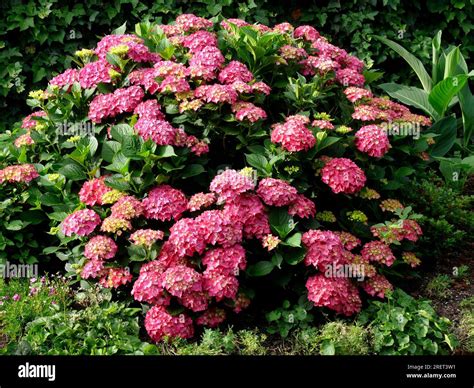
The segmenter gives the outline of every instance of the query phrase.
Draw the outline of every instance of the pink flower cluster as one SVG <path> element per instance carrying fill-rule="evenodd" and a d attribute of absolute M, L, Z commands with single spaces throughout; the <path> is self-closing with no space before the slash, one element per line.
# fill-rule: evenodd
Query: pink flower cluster
<path fill-rule="evenodd" d="M 40 176 L 39 175 L 34 165 L 30 164 L 22 164 L 16 165 L 8 166 L 0 170 L 0 184 L 5 182 L 14 183 L 28 183 L 34 179 Z"/>
<path fill-rule="evenodd" d="M 349 279 L 343 278 L 338 279 L 336 278 L 325 277 L 324 275 L 318 274 L 309 278 L 306 283 L 306 287 L 308 291 L 308 299 L 316 306 L 323 307 L 327 307 L 342 315 L 349 316 L 354 314 L 360 311 L 362 303 L 357 288 Z"/>
<path fill-rule="evenodd" d="M 101 219 L 97 213 L 90 209 L 82 209 L 84 210 L 79 210 L 67 216 L 64 220 L 62 224 L 62 231 L 65 236 L 71 236 L 76 233 L 79 236 L 86 236 L 92 233 L 95 229 L 101 223 Z"/>
<path fill-rule="evenodd" d="M 324 183 L 328 184 L 334 193 L 338 193 L 353 194 L 361 190 L 364 186 L 366 181 L 366 177 L 362 169 L 361 169 L 352 161 L 346 158 L 334 158 L 328 161 L 321 171 L 321 178 Z"/>
<path fill-rule="evenodd" d="M 306 126 L 309 122 L 309 120 L 306 116 L 298 115 L 286 117 L 285 123 L 272 125 L 273 130 L 271 134 L 271 141 L 274 143 L 281 144 L 284 149 L 291 152 L 305 151 L 315 146 L 316 140 L 313 134 Z"/>
<path fill-rule="evenodd" d="M 370 156 L 379 158 L 383 156 L 387 153 L 390 148 L 390 144 L 387 133 L 384 129 L 379 126 L 375 125 L 368 125 L 362 127 L 356 132 L 355 137 L 355 144 L 358 150 L 362 152 L 366 153 Z"/>
<path fill-rule="evenodd" d="M 105 94 L 100 94 L 95 97 L 90 104 L 88 118 L 95 123 L 99 123 L 106 118 L 113 117 L 125 112 L 133 112 L 144 97 L 144 93 L 141 87 L 137 86 L 129 86 L 131 87 L 116 89 L 113 93 Z"/>
<path fill-rule="evenodd" d="M 104 180 L 105 180 L 105 176 L 103 177 L 93 179 L 84 183 L 79 193 L 79 197 L 81 202 L 89 206 L 102 205 L 102 199 L 103 195 L 111 190 L 107 185 L 106 187 Z"/>

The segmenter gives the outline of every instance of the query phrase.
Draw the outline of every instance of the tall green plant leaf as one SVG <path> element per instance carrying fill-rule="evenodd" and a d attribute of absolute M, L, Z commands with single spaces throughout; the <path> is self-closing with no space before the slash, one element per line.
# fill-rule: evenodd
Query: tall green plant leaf
<path fill-rule="evenodd" d="M 417 108 L 423 110 L 427 114 L 437 120 L 439 117 L 435 109 L 431 105 L 428 99 L 428 93 L 420 88 L 411 87 L 394 83 L 387 83 L 379 85 L 379 87 L 392 97 L 398 100 L 403 103 Z"/>
<path fill-rule="evenodd" d="M 432 88 L 432 80 L 420 60 L 410 53 L 400 45 L 393 41 L 386 38 L 380 36 L 374 35 L 375 38 L 379 40 L 386 45 L 396 52 L 410 65 L 417 75 L 420 80 L 422 84 L 423 88 L 426 92 L 430 92 Z"/>
<path fill-rule="evenodd" d="M 467 79 L 467 75 L 458 75 L 456 76 L 451 76 L 444 79 L 434 86 L 428 97 L 429 102 L 439 115 L 441 117 L 443 117 L 448 105 L 458 92 L 463 88 L 466 83 Z"/>
<path fill-rule="evenodd" d="M 452 147 L 456 141 L 457 133 L 456 117 L 452 116 L 448 116 L 438 121 L 430 128 L 430 132 L 438 133 L 441 136 L 436 137 L 436 142 L 430 151 L 431 156 L 436 157 L 441 157 L 445 155 Z"/>

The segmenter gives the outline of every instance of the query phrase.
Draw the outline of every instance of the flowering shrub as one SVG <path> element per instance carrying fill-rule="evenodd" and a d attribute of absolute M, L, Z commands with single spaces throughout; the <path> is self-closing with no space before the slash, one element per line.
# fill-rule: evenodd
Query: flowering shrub
<path fill-rule="evenodd" d="M 134 35 L 108 35 L 93 48 L 76 52 L 77 66 L 53 78 L 45 91 L 32 92 L 28 103 L 37 110 L 23 121 L 6 159 L 21 165 L 6 167 L 0 171 L 1 185 L 28 185 L 34 203 L 48 215 L 52 227 L 49 233 L 58 236 L 61 242 L 43 250 L 67 261 L 67 272 L 109 288 L 129 289 L 135 300 L 150 305 L 144 326 L 155 342 L 168 337 L 190 338 L 198 325 L 215 327 L 232 314 L 239 314 L 253 302 L 266 305 L 261 288 L 283 287 L 286 299 L 303 300 L 305 306 L 323 307 L 348 317 L 361 309 L 364 294 L 382 298 L 393 286 L 384 275 L 419 263 L 411 250 L 421 231 L 410 209 L 380 200 L 403 184 L 414 169 L 396 163 L 424 164 L 417 156 L 428 147 L 427 136 L 414 139 L 398 136 L 390 140 L 384 124 L 409 122 L 430 126 L 429 120 L 386 98 L 375 97 L 365 85 L 364 63 L 329 42 L 310 26 L 292 27 L 288 22 L 272 27 L 231 19 L 217 23 L 184 13 L 171 25 L 138 24 Z"/>

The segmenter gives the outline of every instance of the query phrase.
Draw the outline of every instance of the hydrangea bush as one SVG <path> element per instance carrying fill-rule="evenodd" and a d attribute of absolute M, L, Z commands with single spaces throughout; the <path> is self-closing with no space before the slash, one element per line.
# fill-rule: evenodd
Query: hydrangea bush
<path fill-rule="evenodd" d="M 94 49 L 83 49 L 75 53 L 76 66 L 51 79 L 46 90 L 30 92 L 29 104 L 35 109 L 13 133 L 3 154 L 9 165 L 0 171 L 1 186 L 27 188 L 29 199 L 25 207 L 40 210 L 48 216 L 51 246 L 42 246 L 44 255 L 55 255 L 66 263 L 66 271 L 84 281 L 97 281 L 104 287 L 123 289 L 148 307 L 144 326 L 154 342 L 169 337 L 190 338 L 198 326 L 214 327 L 255 303 L 266 306 L 280 305 L 279 294 L 296 303 L 323 308 L 346 317 L 359 312 L 365 297 L 383 298 L 393 286 L 387 277 L 419 265 L 413 244 L 422 233 L 414 213 L 391 196 L 421 164 L 430 142 L 429 133 L 417 139 L 387 135 L 386 124 L 409 122 L 429 127 L 430 120 L 387 98 L 374 96 L 368 85 L 372 73 L 364 71 L 364 63 L 328 41 L 311 26 L 292 27 L 288 22 L 274 26 L 252 25 L 236 18 L 217 23 L 186 13 L 168 25 L 138 24 L 133 35 L 120 30 L 103 38 Z M 357 269 L 355 276 L 339 274 L 340 269 Z"/>

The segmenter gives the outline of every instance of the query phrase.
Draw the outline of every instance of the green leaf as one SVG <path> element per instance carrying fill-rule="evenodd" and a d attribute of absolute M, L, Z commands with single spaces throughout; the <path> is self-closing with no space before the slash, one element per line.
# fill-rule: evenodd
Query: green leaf
<path fill-rule="evenodd" d="M 287 252 L 283 255 L 284 257 L 285 262 L 291 265 L 295 265 L 301 262 L 304 258 L 306 254 L 306 249 L 302 248 L 297 248 L 299 249 L 292 249 Z"/>
<path fill-rule="evenodd" d="M 249 276 L 255 277 L 264 276 L 273 271 L 274 265 L 272 262 L 268 261 L 261 261 L 253 265 L 250 265 L 246 271 Z"/>
<path fill-rule="evenodd" d="M 121 143 L 125 137 L 130 136 L 134 134 L 134 132 L 133 128 L 126 124 L 118 124 L 111 127 L 111 135 L 113 139 L 118 141 Z"/>
<path fill-rule="evenodd" d="M 6 230 L 15 231 L 21 230 L 23 227 L 23 222 L 19 220 L 13 220 L 5 225 Z"/>
<path fill-rule="evenodd" d="M 418 88 L 401 85 L 394 83 L 385 83 L 378 86 L 384 90 L 387 94 L 403 103 L 417 108 L 423 110 L 427 114 L 436 119 L 439 117 L 436 111 L 431 105 L 428 98 L 428 93 L 423 90 Z"/>
<path fill-rule="evenodd" d="M 460 51 L 458 47 L 457 47 L 453 49 L 446 55 L 445 63 L 444 74 L 443 78 L 445 79 L 457 74 L 457 68 L 459 64 L 460 58 Z"/>
<path fill-rule="evenodd" d="M 115 154 L 120 151 L 121 147 L 120 143 L 116 141 L 107 141 L 103 143 L 102 152 L 102 157 L 106 162 L 111 163 Z"/>
<path fill-rule="evenodd" d="M 454 117 L 450 116 L 442 119 L 436 122 L 430 129 L 432 132 L 441 134 L 436 138 L 436 142 L 433 146 L 429 152 L 431 156 L 435 157 L 439 157 L 443 156 L 451 149 L 455 142 L 457 134 L 456 121 Z"/>
<path fill-rule="evenodd" d="M 73 181 L 81 180 L 85 180 L 87 178 L 86 174 L 84 170 L 79 164 L 73 163 L 69 163 L 59 169 L 59 173 L 63 175 L 67 178 Z"/>
<path fill-rule="evenodd" d="M 269 163 L 266 157 L 262 155 L 258 154 L 246 154 L 246 159 L 248 164 L 256 169 L 260 172 L 267 176 L 269 172 L 268 170 L 269 166 Z"/>
<path fill-rule="evenodd" d="M 122 146 L 121 150 L 123 154 L 127 157 L 131 159 L 136 160 L 142 159 L 142 158 L 139 154 L 141 149 L 142 141 L 138 136 L 134 135 L 130 136 L 124 136 L 122 142 Z"/>
<path fill-rule="evenodd" d="M 428 97 L 428 101 L 436 111 L 440 117 L 443 117 L 448 105 L 458 92 L 463 88 L 467 81 L 468 77 L 467 75 L 458 75 L 446 78 L 434 86 Z"/>
<path fill-rule="evenodd" d="M 114 189 L 121 191 L 126 191 L 130 190 L 130 184 L 120 175 L 115 175 L 111 176 L 106 176 L 105 181 L 106 185 Z"/>
<path fill-rule="evenodd" d="M 126 28 L 127 22 L 124 22 L 121 26 L 117 28 L 112 31 L 112 34 L 117 35 L 122 35 L 126 32 Z"/>
<path fill-rule="evenodd" d="M 410 53 L 399 44 L 386 38 L 380 36 L 374 35 L 375 38 L 379 40 L 386 45 L 399 54 L 411 67 L 417 75 L 422 85 L 425 92 L 429 93 L 432 88 L 432 81 L 429 75 L 420 60 Z"/>
<path fill-rule="evenodd" d="M 193 164 L 186 166 L 186 167 L 180 175 L 183 179 L 189 178 L 200 174 L 206 171 L 204 167 L 200 164 Z"/>
<path fill-rule="evenodd" d="M 301 233 L 296 233 L 291 236 L 285 241 L 285 244 L 292 247 L 301 247 L 301 240 L 302 236 Z"/>
<path fill-rule="evenodd" d="M 321 355 L 335 355 L 335 348 L 333 342 L 326 340 L 322 342 L 320 352 Z"/>
<path fill-rule="evenodd" d="M 162 146 L 158 147 L 155 153 L 156 156 L 160 158 L 164 158 L 176 156 L 173 146 L 172 146 L 166 145 L 168 146 Z"/>
<path fill-rule="evenodd" d="M 288 213 L 286 209 L 282 208 L 279 208 L 270 210 L 269 221 L 271 226 L 278 234 L 284 240 L 288 234 L 293 230 L 296 225 L 292 218 Z"/>

